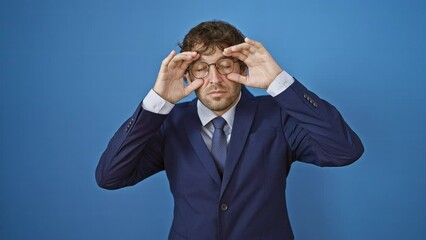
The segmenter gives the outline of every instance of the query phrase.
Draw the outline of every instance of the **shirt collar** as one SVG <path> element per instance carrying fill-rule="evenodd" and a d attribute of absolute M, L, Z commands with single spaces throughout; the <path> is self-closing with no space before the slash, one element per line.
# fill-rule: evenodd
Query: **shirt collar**
<path fill-rule="evenodd" d="M 204 127 L 209 123 L 215 118 L 218 116 L 213 112 L 213 111 L 208 108 L 199 100 L 197 102 L 197 112 L 202 124 Z M 222 116 L 230 127 L 231 128 L 232 128 L 235 115 L 236 106 L 240 100 L 241 98 L 241 91 L 238 97 L 238 98 L 238 99 L 234 105 L 226 112 L 222 115 Z"/>

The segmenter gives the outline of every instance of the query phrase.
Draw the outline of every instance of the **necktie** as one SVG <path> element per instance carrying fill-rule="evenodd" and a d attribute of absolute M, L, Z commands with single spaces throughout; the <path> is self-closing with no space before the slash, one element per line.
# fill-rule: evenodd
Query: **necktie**
<path fill-rule="evenodd" d="M 212 120 L 215 129 L 213 134 L 211 152 L 221 174 L 223 173 L 223 170 L 225 165 L 227 150 L 227 142 L 225 133 L 223 129 L 226 123 L 226 121 L 221 117 L 216 117 L 216 118 Z"/>

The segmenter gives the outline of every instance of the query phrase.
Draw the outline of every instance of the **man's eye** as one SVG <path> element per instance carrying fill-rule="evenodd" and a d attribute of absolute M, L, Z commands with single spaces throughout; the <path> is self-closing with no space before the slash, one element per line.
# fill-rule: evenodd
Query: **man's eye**
<path fill-rule="evenodd" d="M 219 65 L 219 68 L 222 69 L 227 69 L 231 68 L 231 65 L 225 64 L 223 65 Z"/>
<path fill-rule="evenodd" d="M 194 65 L 193 68 L 194 71 L 205 71 L 206 70 L 206 66 L 204 65 L 200 65 L 202 64 L 198 65 Z"/>
<path fill-rule="evenodd" d="M 195 67 L 195 71 L 205 71 L 207 68 L 203 66 L 198 66 L 200 67 Z"/>

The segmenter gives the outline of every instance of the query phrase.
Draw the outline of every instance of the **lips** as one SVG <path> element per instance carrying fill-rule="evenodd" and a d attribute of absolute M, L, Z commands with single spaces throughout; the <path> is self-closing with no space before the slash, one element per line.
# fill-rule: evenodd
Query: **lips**
<path fill-rule="evenodd" d="M 219 90 L 215 90 L 208 93 L 208 95 L 212 97 L 222 97 L 226 92 L 227 91 Z"/>
<path fill-rule="evenodd" d="M 222 90 L 214 90 L 216 91 L 212 91 L 208 94 L 210 95 L 211 94 L 222 94 L 226 92 Z"/>

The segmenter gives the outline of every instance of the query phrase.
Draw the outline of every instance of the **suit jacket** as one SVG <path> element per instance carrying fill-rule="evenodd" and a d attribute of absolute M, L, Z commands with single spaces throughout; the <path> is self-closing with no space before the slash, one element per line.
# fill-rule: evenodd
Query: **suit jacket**
<path fill-rule="evenodd" d="M 170 184 L 170 188 L 174 198 L 174 217 L 169 236 L 171 240 L 259 240 L 294 239 L 287 213 L 285 189 L 287 176 L 292 162 L 297 160 L 321 166 L 340 166 L 350 164 L 359 158 L 364 151 L 361 141 L 345 122 L 339 113 L 334 107 L 311 92 L 296 80 L 289 88 L 275 97 L 267 96 L 255 97 L 243 86 L 241 99 L 237 105 L 223 178 L 219 175 L 212 157 L 201 136 L 201 123 L 197 113 L 196 100 L 176 105 L 168 115 L 161 115 L 146 111 L 140 105 L 135 112 L 116 132 L 102 156 L 96 170 L 96 178 L 99 185 L 107 189 L 116 189 L 132 185 L 160 171 L 165 170 Z"/>

